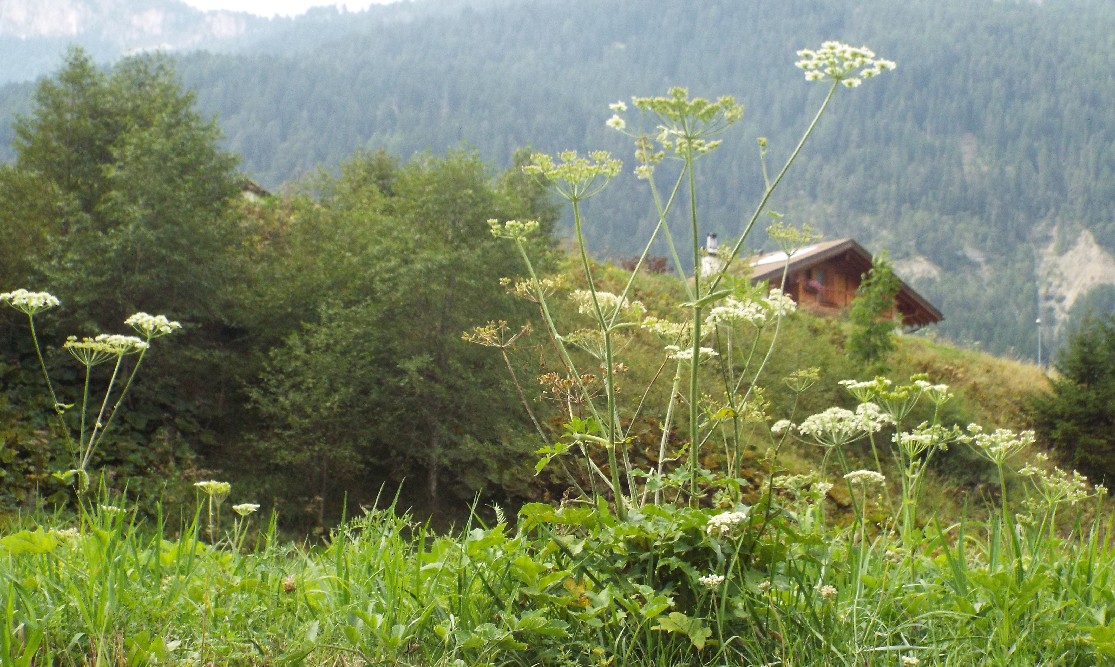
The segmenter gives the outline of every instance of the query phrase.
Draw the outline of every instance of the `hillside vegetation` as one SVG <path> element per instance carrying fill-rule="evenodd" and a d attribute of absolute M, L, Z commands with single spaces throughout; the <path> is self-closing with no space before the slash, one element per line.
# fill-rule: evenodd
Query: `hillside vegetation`
<path fill-rule="evenodd" d="M 620 132 L 649 121 L 659 132 L 632 136 L 656 220 L 641 254 L 626 269 L 595 259 L 588 232 L 622 164 L 606 151 L 517 154 L 514 169 L 496 173 L 470 151 L 401 162 L 385 153 L 362 153 L 286 196 L 238 195 L 231 161 L 159 58 L 135 59 L 106 75 L 75 50 L 61 75 L 37 88 L 35 115 L 19 124 L 18 161 L 0 170 L 1 221 L 20 221 L 4 279 L 68 293 L 20 290 L 0 292 L 4 323 L 5 473 L 19 509 L 0 521 L 0 660 L 20 664 L 595 665 L 803 664 L 848 667 L 993 664 L 1094 665 L 1115 654 L 1114 552 L 1103 508 L 1107 490 L 1052 460 L 1029 431 L 1001 427 L 1042 384 L 1041 372 L 910 337 L 892 341 L 877 319 L 892 311 L 885 260 L 875 263 L 849 318 L 812 318 L 781 290 L 755 285 L 731 265 L 753 231 L 792 256 L 818 237 L 766 206 L 799 155 L 771 163 L 772 173 L 720 271 L 688 273 L 679 258 L 700 261 L 705 199 L 695 175 L 743 113 L 736 99 L 692 97 L 685 88 L 613 105 L 609 127 Z M 799 54 L 807 85 L 826 89 L 817 118 L 852 88 L 880 86 L 895 64 L 865 48 L 830 41 Z M 420 495 L 434 508 L 465 502 L 474 499 L 460 526 L 436 532 L 401 509 Z M 300 547 L 281 543 L 278 528 L 305 517 L 315 539 Z M 554 239 L 561 206 L 574 231 L 567 251 Z M 62 336 L 98 325 L 136 335 Z M 673 260 L 673 274 L 650 256 L 656 241 Z M 988 380 L 1012 383 L 1013 395 L 986 387 Z M 958 386 L 932 380 L 926 371 L 949 374 Z M 153 313 L 163 301 L 182 321 Z M 203 279 L 211 302 L 190 290 Z"/>
<path fill-rule="evenodd" d="M 864 2 L 758 2 L 657 0 L 652 4 L 619 0 L 532 1 L 449 6 L 394 15 L 384 9 L 363 16 L 320 13 L 270 26 L 238 54 L 183 54 L 176 63 L 186 85 L 196 92 L 200 112 L 218 118 L 228 149 L 242 157 L 244 171 L 271 189 L 344 161 L 356 150 L 383 150 L 400 156 L 474 146 L 483 160 L 506 168 L 523 145 L 546 151 L 604 148 L 627 154 L 604 126 L 606 104 L 635 95 L 661 94 L 670 85 L 685 85 L 702 95 L 735 94 L 747 107 L 737 141 L 708 161 L 706 226 L 725 237 L 741 233 L 742 202 L 751 200 L 763 188 L 753 139 L 767 136 L 772 158 L 786 156 L 817 98 L 796 83 L 795 50 L 827 38 L 870 43 L 900 64 L 889 83 L 856 96 L 821 127 L 798 169 L 794 186 L 780 194 L 774 207 L 835 237 L 854 236 L 874 251 L 888 249 L 901 274 L 949 315 L 941 335 L 999 353 L 1021 354 L 1036 349 L 1036 318 L 1046 321 L 1045 342 L 1052 350 L 1072 309 L 1108 311 L 1113 303 L 1105 274 L 1057 278 L 1051 259 L 1069 250 L 1084 229 L 1109 253 L 1115 250 L 1115 148 L 1106 102 L 1115 96 L 1111 76 L 1115 12 L 1100 0 L 1056 0 L 1042 3 L 951 0 L 926 4 L 883 0 Z M 644 234 L 655 222 L 632 177 L 619 178 L 607 204 L 600 203 L 595 245 L 600 256 L 619 258 L 637 253 L 630 240 Z M 25 111 L 26 86 L 0 94 L 0 107 Z"/>

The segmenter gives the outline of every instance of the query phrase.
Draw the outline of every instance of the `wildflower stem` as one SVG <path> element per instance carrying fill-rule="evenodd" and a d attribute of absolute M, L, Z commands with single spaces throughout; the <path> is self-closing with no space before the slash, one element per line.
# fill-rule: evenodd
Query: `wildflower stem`
<path fill-rule="evenodd" d="M 128 392 L 131 386 L 145 355 L 148 348 L 141 349 L 124 385 L 111 410 L 108 414 L 107 420 L 101 429 L 101 438 L 107 432 L 112 423 L 117 412 Z M 148 337 L 146 342 L 150 342 L 150 337 Z M 106 399 L 108 394 L 106 391 Z"/>
<path fill-rule="evenodd" d="M 676 402 L 675 399 L 680 386 L 682 376 L 681 369 L 681 362 L 679 361 L 677 365 L 668 403 L 665 418 L 662 427 L 662 434 L 660 439 L 657 466 L 657 477 L 659 481 L 662 479 L 666 455 L 666 446 L 672 424 L 674 406 Z M 654 504 L 657 505 L 661 502 L 661 484 L 657 484 L 654 495 Z"/>
<path fill-rule="evenodd" d="M 125 355 L 119 354 L 117 359 L 103 399 L 95 420 L 78 468 L 82 471 L 86 470 L 99 434 L 103 433 L 105 427 L 102 423 L 109 400 Z M 87 367 L 87 386 L 90 367 Z M 84 424 L 85 407 L 83 403 L 83 422 Z"/>
<path fill-rule="evenodd" d="M 576 238 L 583 269 L 589 288 L 594 310 L 604 339 L 605 387 L 607 422 L 600 421 L 606 432 L 607 442 L 607 452 L 612 489 L 614 494 L 617 514 L 622 520 L 626 515 L 626 502 L 624 498 L 619 475 L 619 465 L 616 452 L 617 442 L 617 425 L 612 337 L 612 328 L 601 307 L 592 273 L 583 232 L 583 219 L 577 198 L 572 200 Z M 586 402 L 592 402 L 586 391 Z"/>
<path fill-rule="evenodd" d="M 28 313 L 29 325 L 33 344 L 42 374 L 52 401 L 51 408 L 70 451 L 75 454 L 79 449 L 79 445 L 73 441 L 72 435 L 65 421 L 64 415 L 65 407 L 59 400 L 47 370 L 35 327 L 33 314 Z"/>
<path fill-rule="evenodd" d="M 34 322 L 34 318 L 32 314 L 28 314 L 29 324 L 33 343 L 43 376 L 52 400 L 52 409 L 54 409 L 55 413 L 60 415 L 61 405 L 58 399 L 49 376 L 41 350 Z"/>
<path fill-rule="evenodd" d="M 693 293 L 696 297 L 691 308 L 692 326 L 691 346 L 692 352 L 690 366 L 689 389 L 690 473 L 690 501 L 692 506 L 697 506 L 698 489 L 697 484 L 697 472 L 700 461 L 700 438 L 699 407 L 700 392 L 699 369 L 701 340 L 702 334 L 700 266 L 700 247 L 698 223 L 694 165 L 692 150 L 685 152 L 685 165 L 684 170 L 687 176 L 690 201 L 691 238 L 694 262 L 693 279 Z"/>
<path fill-rule="evenodd" d="M 726 260 L 722 269 L 713 279 L 709 289 L 710 293 L 716 289 L 730 265 L 737 257 L 739 252 L 753 227 L 766 207 L 769 200 L 791 166 L 795 161 L 825 112 L 835 93 L 839 84 L 838 82 L 834 82 L 817 112 L 788 159 L 772 183 L 767 187 L 754 212 L 746 225 L 740 238 L 733 246 Z"/>
<path fill-rule="evenodd" d="M 522 240 L 516 239 L 515 242 L 525 266 L 531 279 L 531 283 L 535 290 L 536 298 L 550 337 L 554 343 L 565 366 L 578 388 L 594 418 L 599 422 L 600 418 L 594 403 L 590 400 L 590 395 L 580 376 L 576 371 L 576 367 L 558 331 L 541 286 L 541 283 L 530 259 Z"/>

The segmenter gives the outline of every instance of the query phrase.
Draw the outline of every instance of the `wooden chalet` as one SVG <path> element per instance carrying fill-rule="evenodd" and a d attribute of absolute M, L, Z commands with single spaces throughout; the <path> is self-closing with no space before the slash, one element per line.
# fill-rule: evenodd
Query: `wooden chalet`
<path fill-rule="evenodd" d="M 849 306 L 860 284 L 861 277 L 872 268 L 872 255 L 854 240 L 845 238 L 820 243 L 800 249 L 790 257 L 788 267 L 786 254 L 780 251 L 761 255 L 751 260 L 752 284 L 766 282 L 772 286 L 781 284 L 783 291 L 801 306 L 823 313 L 838 313 Z M 904 327 L 911 330 L 944 320 L 942 313 L 899 278 L 900 290 L 896 298 L 896 306 Z"/>

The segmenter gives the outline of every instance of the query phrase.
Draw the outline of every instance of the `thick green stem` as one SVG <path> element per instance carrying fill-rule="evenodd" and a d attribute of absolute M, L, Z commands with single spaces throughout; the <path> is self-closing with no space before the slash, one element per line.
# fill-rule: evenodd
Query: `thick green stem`
<path fill-rule="evenodd" d="M 825 112 L 837 89 L 839 82 L 834 82 L 823 102 L 792 153 L 774 180 L 766 189 L 751 217 L 746 225 L 740 238 L 732 248 L 721 272 L 715 276 L 709 289 L 710 292 L 715 291 L 731 263 L 737 258 L 738 254 L 754 225 L 761 215 L 774 192 L 803 148 Z"/>
<path fill-rule="evenodd" d="M 587 280 L 596 318 L 604 340 L 604 364 L 607 422 L 599 422 L 605 429 L 605 435 L 608 442 L 606 446 L 609 465 L 609 471 L 618 516 L 622 519 L 626 516 L 626 503 L 620 482 L 619 465 L 616 449 L 618 445 L 618 426 L 616 416 L 616 407 L 612 337 L 612 330 L 600 304 L 593 276 L 583 233 L 583 223 L 578 200 L 572 200 L 576 239 L 582 264 L 582 269 Z"/>
<path fill-rule="evenodd" d="M 702 336 L 700 264 L 700 245 L 697 210 L 695 180 L 692 154 L 687 152 L 685 158 L 685 170 L 687 174 L 690 200 L 690 218 L 693 255 L 694 260 L 693 281 L 693 293 L 695 297 L 691 311 L 692 328 L 689 393 L 690 475 L 690 504 L 696 507 L 698 495 L 697 473 L 700 463 L 699 403 L 700 395 L 699 370 L 700 364 L 700 345 Z"/>

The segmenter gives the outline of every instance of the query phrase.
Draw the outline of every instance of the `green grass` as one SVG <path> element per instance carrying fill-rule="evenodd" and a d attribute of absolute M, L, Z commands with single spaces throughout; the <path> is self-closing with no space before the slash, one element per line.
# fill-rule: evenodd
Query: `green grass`
<path fill-rule="evenodd" d="M 142 522 L 102 500 L 78 515 L 23 516 L 6 527 L 0 540 L 0 665 L 709 665 L 742 664 L 821 665 L 942 665 L 1096 665 L 1115 657 L 1115 551 L 1109 541 L 1110 524 L 1082 517 L 1102 515 L 1099 497 L 1052 505 L 1033 489 L 1022 514 L 944 522 L 932 516 L 913 534 L 899 537 L 897 514 L 878 489 L 845 488 L 864 518 L 844 525 L 830 519 L 834 506 L 810 482 L 782 486 L 748 508 L 643 507 L 620 521 L 605 504 L 527 505 L 516 519 L 439 535 L 391 509 L 366 512 L 334 530 L 322 547 L 283 544 L 274 538 L 274 523 L 225 519 L 216 543 L 209 543 L 205 497 L 196 516 L 171 530 L 164 521 Z M 1061 509 L 1056 530 L 1048 522 L 1053 509 Z"/>

